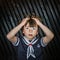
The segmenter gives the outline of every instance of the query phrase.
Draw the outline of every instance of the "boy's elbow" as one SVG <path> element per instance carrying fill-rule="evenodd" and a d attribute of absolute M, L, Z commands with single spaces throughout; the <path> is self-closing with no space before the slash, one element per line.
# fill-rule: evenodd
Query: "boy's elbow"
<path fill-rule="evenodd" d="M 54 36 L 53 32 L 52 34 L 51 34 L 46 37 L 50 40 L 53 40 Z"/>
<path fill-rule="evenodd" d="M 54 34 L 53 33 L 50 37 L 51 41 L 54 37 Z"/>
<path fill-rule="evenodd" d="M 8 35 L 6 35 L 6 38 L 9 39 Z"/>
<path fill-rule="evenodd" d="M 53 33 L 53 37 L 54 39 L 54 35 Z"/>
<path fill-rule="evenodd" d="M 10 38 L 7 34 L 6 36 L 9 41 L 10 39 Z"/>

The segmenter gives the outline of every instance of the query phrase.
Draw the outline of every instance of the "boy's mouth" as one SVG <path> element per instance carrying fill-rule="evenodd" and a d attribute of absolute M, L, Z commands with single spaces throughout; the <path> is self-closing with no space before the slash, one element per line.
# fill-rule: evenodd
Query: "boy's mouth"
<path fill-rule="evenodd" d="M 29 34 L 29 36 L 32 36 L 32 34 Z"/>

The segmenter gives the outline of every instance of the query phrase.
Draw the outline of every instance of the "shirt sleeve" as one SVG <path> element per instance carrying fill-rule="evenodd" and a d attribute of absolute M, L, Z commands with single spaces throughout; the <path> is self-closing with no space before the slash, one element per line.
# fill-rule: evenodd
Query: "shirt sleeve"
<path fill-rule="evenodd" d="M 18 46 L 18 45 L 20 41 L 19 37 L 17 37 L 17 41 L 11 44 L 15 45 L 13 46 Z"/>
<path fill-rule="evenodd" d="M 41 38 L 40 42 L 42 47 L 44 47 L 48 45 L 43 43 L 43 38 Z"/>

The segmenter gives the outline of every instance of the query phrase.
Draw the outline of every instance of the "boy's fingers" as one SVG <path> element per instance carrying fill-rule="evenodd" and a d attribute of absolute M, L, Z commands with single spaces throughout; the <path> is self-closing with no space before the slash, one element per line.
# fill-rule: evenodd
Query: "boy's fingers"
<path fill-rule="evenodd" d="M 41 18 L 32 18 L 32 19 L 41 21 Z"/>
<path fill-rule="evenodd" d="M 33 18 L 31 19 L 37 20 L 37 18 Z"/>
<path fill-rule="evenodd" d="M 27 17 L 25 18 L 23 19 L 25 20 L 29 20 L 31 18 Z"/>

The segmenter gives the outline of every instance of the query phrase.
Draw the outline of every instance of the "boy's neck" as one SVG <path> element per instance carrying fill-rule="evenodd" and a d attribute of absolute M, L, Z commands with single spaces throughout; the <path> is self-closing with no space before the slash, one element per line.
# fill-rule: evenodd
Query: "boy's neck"
<path fill-rule="evenodd" d="M 32 40 L 29 40 L 30 43 Z"/>

